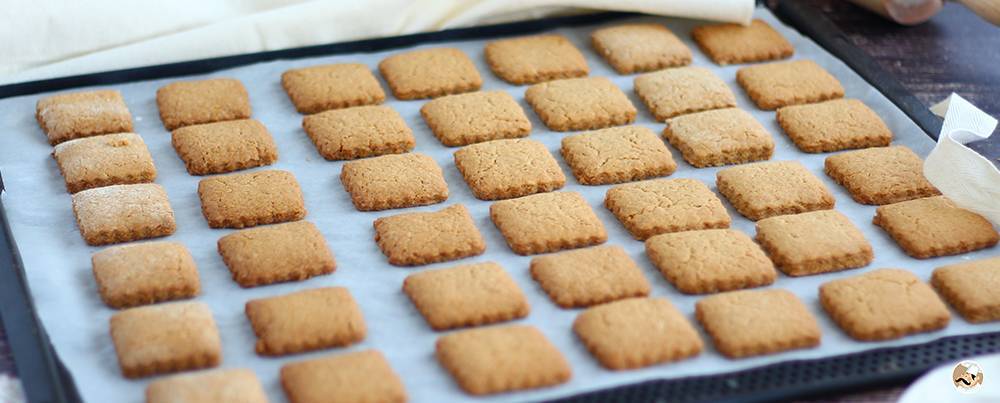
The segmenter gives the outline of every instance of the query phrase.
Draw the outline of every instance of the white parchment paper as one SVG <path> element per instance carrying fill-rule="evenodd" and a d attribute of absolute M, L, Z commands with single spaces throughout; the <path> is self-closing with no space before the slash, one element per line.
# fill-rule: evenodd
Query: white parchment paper
<path fill-rule="evenodd" d="M 549 301 L 527 272 L 530 259 L 511 252 L 487 216 L 490 203 L 475 199 L 452 162 L 453 148 L 444 147 L 435 139 L 418 114 L 423 101 L 388 101 L 415 131 L 416 151 L 429 154 L 442 166 L 451 195 L 445 204 L 372 213 L 356 212 L 337 178 L 343 163 L 323 161 L 300 127 L 301 116 L 295 112 L 279 84 L 280 73 L 290 68 L 335 62 L 363 62 L 375 70 L 378 62 L 394 51 L 263 63 L 184 79 L 233 76 L 247 85 L 255 116 L 270 129 L 279 147 L 280 159 L 272 168 L 291 170 L 302 184 L 309 219 L 320 227 L 339 263 L 335 273 L 306 281 L 244 289 L 235 284 L 215 249 L 217 239 L 233 231 L 209 229 L 202 215 L 196 191 L 199 177 L 189 176 L 170 144 L 170 137 L 159 121 L 155 101 L 155 89 L 177 78 L 110 86 L 121 90 L 160 171 L 157 182 L 165 186 L 176 214 L 178 231 L 167 239 L 188 245 L 198 263 L 204 294 L 197 298 L 211 306 L 223 340 L 223 367 L 248 367 L 256 371 L 273 402 L 286 402 L 278 381 L 279 368 L 288 362 L 368 348 L 381 349 L 401 377 L 413 402 L 469 401 L 520 401 L 553 398 L 651 379 L 726 372 L 788 360 L 816 358 L 880 347 L 926 342 L 943 336 L 1000 330 L 1000 324 L 971 325 L 957 316 L 945 330 L 889 342 L 863 343 L 852 341 L 822 312 L 817 300 L 817 287 L 824 282 L 884 267 L 903 267 L 926 279 L 936 266 L 997 254 L 996 249 L 922 261 L 909 258 L 878 228 L 871 224 L 875 207 L 859 205 L 821 171 L 825 154 L 811 155 L 798 152 L 776 124 L 773 113 L 757 110 L 734 81 L 738 66 L 719 67 L 710 62 L 688 38 L 697 21 L 648 17 L 633 19 L 665 23 L 692 47 L 695 65 L 709 67 L 732 87 L 740 107 L 751 112 L 772 134 L 777 145 L 773 160 L 800 160 L 834 192 L 838 210 L 848 215 L 874 246 L 875 262 L 863 269 L 793 279 L 782 275 L 773 286 L 791 290 L 806 302 L 822 326 L 823 338 L 820 348 L 740 360 L 726 360 L 706 342 L 706 350 L 695 359 L 633 371 L 613 372 L 602 369 L 573 335 L 570 325 L 580 310 L 562 310 Z M 8 190 L 4 199 L 38 311 L 57 351 L 69 367 L 86 402 L 141 402 L 148 380 L 127 380 L 120 375 L 108 331 L 108 318 L 115 312 L 100 303 L 90 268 L 90 255 L 99 249 L 86 246 L 76 229 L 70 201 L 45 139 L 32 114 L 41 94 L 0 100 L 0 164 Z M 417 271 L 482 261 L 497 261 L 511 274 L 530 300 L 531 315 L 515 322 L 537 326 L 565 355 L 574 369 L 571 381 L 557 387 L 477 398 L 464 395 L 433 357 L 434 342 L 442 333 L 432 332 L 401 291 L 402 279 Z M 370 332 L 359 345 L 279 358 L 262 358 L 253 353 L 255 339 L 243 312 L 246 300 L 322 286 L 347 286 L 359 302 Z M 402 212 L 435 210 L 454 203 L 465 203 L 488 244 L 484 256 L 415 268 L 391 267 L 373 242 L 373 219 Z M 493 76 L 484 61 L 482 40 L 446 44 L 459 47 L 472 57 L 484 79 L 484 90 L 502 89 L 512 94 L 530 115 L 534 128 L 530 138 L 543 142 L 557 158 L 568 178 L 565 190 L 581 192 L 609 231 L 609 244 L 624 246 L 652 284 L 652 296 L 667 297 L 693 321 L 693 304 L 701 297 L 680 295 L 649 263 L 641 242 L 633 240 L 601 203 L 609 186 L 585 186 L 578 184 L 557 152 L 564 133 L 549 132 L 522 99 L 525 87 L 509 86 Z M 895 141 L 925 156 L 934 144 L 910 119 L 845 65 L 774 18 L 767 10 L 757 9 L 757 16 L 769 22 L 795 44 L 796 58 L 812 58 L 842 81 L 848 97 L 861 99 L 883 117 L 895 134 Z M 660 132 L 664 125 L 656 123 L 632 91 L 633 76 L 618 76 L 590 48 L 588 35 L 597 25 L 553 30 L 570 38 L 585 54 L 594 76 L 608 76 L 626 93 L 640 111 L 637 123 Z M 693 169 L 672 150 L 680 166 L 672 178 L 696 178 L 714 188 L 715 169 Z M 736 229 L 754 235 L 753 225 L 728 206 Z"/>

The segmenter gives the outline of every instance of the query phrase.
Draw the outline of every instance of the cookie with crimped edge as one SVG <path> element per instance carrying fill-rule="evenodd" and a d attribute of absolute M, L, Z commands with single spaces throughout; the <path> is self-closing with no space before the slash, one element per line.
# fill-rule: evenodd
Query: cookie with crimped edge
<path fill-rule="evenodd" d="M 678 361 L 696 356 L 702 351 L 703 343 L 697 331 L 685 317 L 666 298 L 634 298 L 604 304 L 589 308 L 578 315 L 573 324 L 574 333 L 578 336 L 593 356 L 606 368 L 614 370 L 622 370 L 640 368 L 662 363 Z"/>
<path fill-rule="evenodd" d="M 798 161 L 770 161 L 744 165 L 723 169 L 717 172 L 716 183 L 718 189 L 740 214 L 751 220 L 755 221 L 772 216 L 803 213 L 809 211 L 834 209 L 835 199 L 827 187 Z"/>
<path fill-rule="evenodd" d="M 557 80 L 533 85 L 526 90 L 525 99 L 549 129 L 556 131 L 590 130 L 633 123 L 638 112 L 625 94 L 606 77 L 589 77 Z"/>
<path fill-rule="evenodd" d="M 268 399 L 258 378 L 252 370 L 239 368 L 240 369 L 221 369 L 171 376 L 151 382 L 146 389 L 146 403 L 208 403 L 229 402 L 252 403 L 268 403 Z"/>
<path fill-rule="evenodd" d="M 110 247 L 93 254 L 91 260 L 93 273 L 101 299 L 111 308 L 124 308 L 180 299 L 192 298 L 200 294 L 200 282 L 196 264 L 188 249 L 182 244 L 174 242 L 148 242 Z"/>
<path fill-rule="evenodd" d="M 177 128 L 191 125 L 231 120 L 250 119 L 252 111 L 247 90 L 239 80 L 228 78 L 219 78 L 202 80 L 174 82 L 159 88 L 156 94 L 156 98 L 160 116 L 165 128 L 171 131 Z"/>
<path fill-rule="evenodd" d="M 211 228 L 242 228 L 260 225 L 300 220 L 307 215 L 301 190 L 297 181 L 291 172 L 282 170 L 264 170 L 253 172 L 219 176 L 203 179 L 199 182 L 198 191 L 203 215 Z"/>
<path fill-rule="evenodd" d="M 77 224 L 82 237 L 88 245 L 95 246 L 166 236 L 174 233 L 176 229 L 174 214 L 165 190 L 159 184 L 133 184 L 129 185 L 116 185 L 90 189 L 78 192 L 72 196 L 73 209 Z"/>
<path fill-rule="evenodd" d="M 536 257 L 531 260 L 530 269 L 532 277 L 546 293 L 554 303 L 564 308 L 585 307 L 626 298 L 643 297 L 650 293 L 650 285 L 635 262 L 630 258 L 620 246 L 609 245 L 570 251 Z"/>
<path fill-rule="evenodd" d="M 408 152 L 414 148 L 415 142 L 411 129 L 397 112 L 389 106 L 375 105 L 325 111 L 304 117 L 302 123 L 302 127 L 316 147 L 320 155 L 329 160 L 346 160 L 390 154 L 398 154 Z"/>
<path fill-rule="evenodd" d="M 152 158 L 146 145 L 140 136 L 134 133 L 117 133 L 76 139 L 57 144 L 52 154 L 56 161 L 69 193 L 75 193 L 79 191 L 103 186 L 152 182 L 157 177 L 157 171 Z"/>
<path fill-rule="evenodd" d="M 607 191 L 604 203 L 605 207 L 613 213 L 635 239 L 642 240 L 661 233 L 717 228 L 728 228 L 732 221 L 719 198 L 705 185 L 696 179 L 680 178 L 678 179 L 657 179 L 615 186 Z"/>
<path fill-rule="evenodd" d="M 430 48 L 407 51 L 390 56 L 380 62 L 379 69 L 397 99 L 406 100 L 429 98 L 478 90 L 482 85 L 482 80 L 473 63 L 464 52 L 455 48 Z"/>
<path fill-rule="evenodd" d="M 36 119 L 51 145 L 78 138 L 111 133 L 133 132 L 132 116 L 119 90 L 96 90 L 58 94 L 39 99 L 36 104 Z"/>
<path fill-rule="evenodd" d="M 564 36 L 553 34 L 544 34 L 531 36 L 496 40 L 488 43 L 484 50 L 486 60 L 494 74 L 508 83 L 517 85 L 530 84 L 557 79 L 584 77 L 590 72 L 583 54 Z"/>
<path fill-rule="evenodd" d="M 821 343 L 821 331 L 815 318 L 806 306 L 795 294 L 783 289 L 733 291 L 702 298 L 695 306 L 696 318 L 712 339 L 717 351 L 729 358 L 741 358 L 815 347 Z"/>
<path fill-rule="evenodd" d="M 536 193 L 547 192 L 562 188 L 565 184 L 566 178 L 555 159 L 541 142 L 528 139 L 502 139 L 466 146 L 453 153 L 455 164 L 476 198 L 483 200 L 491 200 L 515 198 Z"/>
<path fill-rule="evenodd" d="M 340 176 L 344 188 L 349 194 L 356 209 L 360 211 L 375 211 L 435 204 L 445 201 L 449 195 L 448 186 L 444 179 L 442 170 L 432 158 L 422 152 L 388 155 L 348 162 L 343 165 Z"/>
<path fill-rule="evenodd" d="M 686 294 L 702 294 L 765 286 L 773 283 L 778 278 L 774 265 L 761 248 L 748 235 L 733 229 L 709 229 L 655 235 L 645 241 L 645 250 L 650 260 L 659 270 L 664 277 L 680 291 Z"/>
<path fill-rule="evenodd" d="M 878 115 L 861 101 L 856 99 L 836 99 L 812 104 L 786 106 L 777 109 L 776 119 L 782 129 L 802 152 L 816 153 L 872 147 L 889 146 L 894 134 Z"/>
<path fill-rule="evenodd" d="M 152 375 L 218 366 L 221 360 L 221 343 L 217 328 L 211 312 L 206 304 L 198 302 L 172 302 L 123 310 L 113 315 L 110 320 L 110 334 L 122 373 L 126 378 L 138 378 Z"/>
<path fill-rule="evenodd" d="M 884 229 L 905 252 L 912 257 L 922 259 L 939 256 L 959 254 L 995 246 L 1000 238 L 992 223 L 982 216 L 972 211 L 961 208 L 944 196 L 935 196 L 926 198 L 910 200 L 878 207 L 873 220 L 874 224 Z"/>
<path fill-rule="evenodd" d="M 402 288 L 417 309 L 432 328 L 437 331 L 462 327 L 475 326 L 507 321 L 528 316 L 530 309 L 528 303 L 519 287 L 500 265 L 492 262 L 485 262 L 427 271 L 411 274 L 405 280 Z"/>
<path fill-rule="evenodd" d="M 271 134 L 261 122 L 251 119 L 244 119 L 187 126 L 173 130 L 171 139 L 172 145 L 178 155 L 183 162 L 188 173 L 194 175 L 203 175 L 223 173 L 272 164 L 278 159 L 278 151 Z"/>
<path fill-rule="evenodd" d="M 564 137 L 561 144 L 561 154 L 571 168 L 574 175 L 581 184 L 595 185 L 619 183 L 670 175 L 676 170 L 677 166 L 670 152 L 660 138 L 648 128 L 640 126 L 625 126 L 598 130 Z"/>
<path fill-rule="evenodd" d="M 822 307 L 845 333 L 856 340 L 865 341 L 875 341 L 895 339 L 916 333 L 929 332 L 946 327 L 950 320 L 950 313 L 945 305 L 931 287 L 909 271 L 901 269 L 878 269 L 857 276 L 826 282 L 819 287 L 819 297 Z"/>
<path fill-rule="evenodd" d="M 414 266 L 460 259 L 481 254 L 485 251 L 486 246 L 481 234 L 465 206 L 460 204 L 456 204 L 437 211 L 408 213 L 378 218 L 373 224 L 375 231 L 375 242 L 391 264 L 398 266 Z"/>
<path fill-rule="evenodd" d="M 1000 295 L 996 292 L 1000 287 L 1000 256 L 948 265 L 936 268 L 931 276 L 931 284 L 946 301 L 969 322 L 978 323 L 1000 320 Z"/>
<path fill-rule="evenodd" d="M 299 221 L 237 231 L 220 238 L 217 243 L 217 248 L 234 281 L 243 287 L 250 287 L 288 281 L 301 281 L 315 276 L 332 273 L 336 268 L 335 259 L 322 234 L 313 223 L 306 221 Z"/>
<path fill-rule="evenodd" d="M 514 252 L 521 255 L 537 254 L 582 247 L 604 243 L 607 239 L 607 234 L 602 223 L 591 208 L 578 192 L 553 192 L 533 195 L 520 198 L 495 202 L 490 207 L 490 217 Z"/>
<path fill-rule="evenodd" d="M 786 61 L 746 67 L 737 70 L 736 80 L 756 105 L 762 110 L 773 110 L 785 106 L 812 103 L 844 97 L 844 90 L 839 80 L 817 64 L 811 60 Z"/>
<path fill-rule="evenodd" d="M 680 115 L 714 109 L 736 107 L 735 96 L 726 84 L 716 75 L 706 68 L 695 66 L 684 67 L 672 68 L 641 75 L 634 79 L 634 88 L 636 93 L 653 115 L 656 120 L 663 122 L 670 118 Z"/>
<path fill-rule="evenodd" d="M 347 288 L 341 287 L 324 287 L 304 290 L 278 296 L 249 300 L 245 306 L 245 313 L 258 339 L 255 345 L 256 352 L 261 355 L 284 355 L 327 348 L 347 346 L 362 341 L 366 335 L 366 326 L 361 311 Z"/>
<path fill-rule="evenodd" d="M 820 210 L 798 214 L 775 216 L 759 220 L 756 224 L 756 239 L 781 271 L 790 276 L 803 276 L 863 267 L 871 263 L 874 258 L 872 246 L 857 227 L 843 214 L 835 210 Z"/>
<path fill-rule="evenodd" d="M 364 105 L 381 104 L 385 99 L 385 93 L 375 77 L 366 65 L 357 63 L 343 63 L 314 66 L 287 70 L 281 75 L 281 84 L 298 112 L 304 114 L 311 114 L 329 110 Z"/>
<path fill-rule="evenodd" d="M 690 49 L 672 32 L 661 24 L 649 23 L 636 23 L 611 26 L 593 31 L 591 35 L 591 43 L 595 51 L 599 54 L 620 74 L 630 74 L 686 65 L 691 64 L 692 56 Z"/>
<path fill-rule="evenodd" d="M 350 353 L 325 355 L 319 358 L 289 363 L 282 367 L 280 373 L 281 384 L 290 403 L 370 402 L 385 403 L 404 403 L 407 399 L 405 388 L 398 375 L 392 368 L 381 352 L 371 349 Z"/>
<path fill-rule="evenodd" d="M 436 358 L 465 392 L 474 395 L 485 395 L 503 392 L 552 386 L 567 382 L 572 375 L 572 370 L 560 351 L 536 327 L 521 325 L 508 325 L 465 330 L 441 336 L 436 343 Z"/>
<path fill-rule="evenodd" d="M 942 194 L 923 175 L 923 160 L 906 146 L 890 146 L 851 151 L 830 156 L 825 159 L 825 171 L 827 175 L 846 188 L 855 201 L 864 204 L 884 205 L 914 199 L 934 196 Z"/>
<path fill-rule="evenodd" d="M 698 26 L 692 30 L 691 35 L 702 51 L 717 64 L 722 65 L 765 61 L 783 59 L 791 57 L 794 52 L 793 46 L 779 33 L 763 20 L 755 19 L 748 25 L 729 23 Z"/>
<path fill-rule="evenodd" d="M 680 150 L 685 161 L 697 168 L 737 164 L 770 159 L 774 151 L 774 142 L 770 133 L 750 114 L 738 108 L 727 108 L 684 115 L 669 119 L 663 133 L 672 146 Z"/>
<path fill-rule="evenodd" d="M 482 91 L 472 93 L 444 96 L 425 103 L 420 110 L 422 117 L 439 141 L 446 146 L 460 146 L 492 140 L 516 138 L 528 136 L 532 127 L 530 121 L 517 101 L 504 91 Z"/>

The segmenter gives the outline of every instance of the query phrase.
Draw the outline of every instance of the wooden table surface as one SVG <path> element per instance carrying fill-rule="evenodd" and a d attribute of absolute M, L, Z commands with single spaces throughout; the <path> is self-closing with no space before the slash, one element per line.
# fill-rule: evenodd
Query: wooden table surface
<path fill-rule="evenodd" d="M 884 69 L 896 77 L 901 84 L 928 107 L 943 99 L 954 91 L 992 115 L 1000 118 L 1000 29 L 981 20 L 963 7 L 950 3 L 946 4 L 943 11 L 928 22 L 914 27 L 904 27 L 886 21 L 842 0 L 785 0 L 806 2 L 820 10 L 831 21 L 840 28 L 848 39 L 871 57 Z M 900 386 L 861 393 L 810 400 L 805 402 L 888 402 L 897 400 L 904 387 Z M 0 374 L 16 375 L 4 332 L 0 323 Z M 972 146 L 995 161 L 1000 157 L 1000 136 L 993 136 L 991 140 Z"/>

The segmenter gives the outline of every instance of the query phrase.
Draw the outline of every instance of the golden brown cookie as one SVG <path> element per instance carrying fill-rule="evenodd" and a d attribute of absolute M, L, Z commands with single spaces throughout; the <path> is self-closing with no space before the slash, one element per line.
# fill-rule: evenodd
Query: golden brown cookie
<path fill-rule="evenodd" d="M 625 94 L 609 80 L 603 77 L 591 77 L 559 80 L 537 84 L 528 88 L 525 93 L 526 100 L 549 129 L 556 131 L 590 130 L 632 123 L 636 119 L 637 111 Z"/>
<path fill-rule="evenodd" d="M 991 247 L 997 244 L 1000 238 L 992 223 L 977 213 L 958 207 L 950 200 L 943 196 L 936 196 L 912 200 L 877 207 L 873 223 L 883 228 L 908 255 L 920 259 L 948 255 L 954 255 Z"/>
<path fill-rule="evenodd" d="M 399 377 L 382 354 L 376 350 L 365 350 L 357 352 L 324 356 L 319 358 L 285 364 L 281 369 L 281 383 L 290 403 L 346 403 L 361 402 L 384 403 L 404 403 L 407 399 L 406 391 Z"/>
<path fill-rule="evenodd" d="M 531 260 L 530 269 L 533 278 L 556 304 L 564 308 L 585 307 L 626 298 L 647 296 L 650 291 L 650 285 L 639 268 L 620 246 L 597 246 L 590 248 L 563 252 L 536 257 Z"/>
<path fill-rule="evenodd" d="M 599 54 L 620 74 L 629 74 L 657 70 L 669 67 L 683 66 L 691 63 L 692 57 L 690 49 L 672 32 L 661 24 L 649 23 L 635 23 L 618 25 L 599 29 L 592 32 L 591 41 L 595 51 Z"/>
<path fill-rule="evenodd" d="M 453 48 L 430 48 L 407 51 L 390 56 L 380 62 L 379 69 L 397 99 L 406 100 L 435 97 L 478 90 L 482 84 L 482 80 L 473 63 L 463 51 Z"/>
<path fill-rule="evenodd" d="M 596 306 L 588 309 L 579 314 L 573 324 L 573 330 L 586 346 L 589 351 L 604 367 L 614 370 L 634 369 L 661 363 L 683 360 L 698 355 L 704 346 L 698 333 L 683 315 L 666 298 L 634 298 Z"/>
<path fill-rule="evenodd" d="M 716 182 L 719 192 L 726 197 L 738 212 L 749 219 L 754 221 L 777 215 L 795 214 L 817 210 L 834 209 L 835 199 L 823 183 L 798 161 L 773 161 L 756 163 L 728 168 L 718 171 Z"/>
<path fill-rule="evenodd" d="M 507 243 L 516 254 L 525 255 L 551 252 L 599 244 L 607 241 L 607 234 L 603 225 L 591 208 L 578 192 L 553 192 L 533 195 L 520 198 L 495 202 L 490 207 L 491 218 L 504 237 Z"/>
<path fill-rule="evenodd" d="M 425 154 L 416 153 L 385 155 L 373 158 L 347 162 L 342 167 L 340 178 L 345 190 L 349 193 L 356 209 L 360 211 L 375 211 L 435 204 L 445 201 L 449 195 L 447 184 L 444 179 L 442 170 L 434 160 Z"/>
<path fill-rule="evenodd" d="M 871 263 L 874 258 L 872 246 L 857 227 L 843 214 L 835 210 L 820 210 L 800 214 L 776 216 L 762 219 L 756 223 L 756 239 L 781 271 L 790 276 L 802 276 L 862 267 Z"/>
<path fill-rule="evenodd" d="M 436 137 L 446 146 L 460 146 L 492 140 L 527 137 L 531 130 L 531 123 L 516 100 L 504 91 L 483 91 L 471 93 L 446 96 L 429 101 L 422 106 L 420 111 L 423 118 Z"/>
<path fill-rule="evenodd" d="M 265 126 L 257 120 L 247 119 L 186 126 L 172 131 L 172 146 L 185 165 L 187 172 L 193 175 L 202 175 L 224 173 L 255 167 L 273 164 L 278 158 L 277 148 L 271 135 Z"/>
<path fill-rule="evenodd" d="M 122 308 L 180 299 L 192 298 L 200 294 L 200 284 L 198 270 L 191 254 L 183 244 L 172 242 L 148 242 L 110 247 L 92 255 L 92 271 L 102 300 L 111 308 Z"/>
<path fill-rule="evenodd" d="M 581 184 L 590 185 L 612 184 L 670 175 L 675 171 L 677 166 L 665 144 L 650 129 L 640 126 L 624 126 L 598 130 L 564 137 L 562 141 L 561 154 L 571 168 L 574 175 Z"/>
<path fill-rule="evenodd" d="M 668 120 L 663 134 L 673 146 L 679 150 L 686 161 L 693 166 L 699 168 L 743 163 L 770 159 L 774 150 L 774 142 L 769 132 L 750 114 L 738 108 L 727 108 L 680 116 Z"/>
<path fill-rule="evenodd" d="M 426 271 L 409 275 L 405 280 L 402 288 L 429 325 L 435 330 L 442 330 L 507 321 L 528 316 L 530 308 L 521 290 L 510 276 L 497 263 L 487 262 Z"/>
<path fill-rule="evenodd" d="M 614 214 L 636 240 L 643 240 L 660 233 L 715 228 L 728 228 L 731 220 L 725 208 L 719 199 L 709 188 L 699 181 L 692 179 L 683 178 L 679 179 L 658 179 L 615 186 L 608 190 L 604 203 L 606 208 Z"/>
<path fill-rule="evenodd" d="M 131 185 L 116 185 L 90 189 L 78 192 L 72 196 L 74 214 L 81 234 L 88 245 L 94 246 L 166 236 L 174 233 L 176 229 L 174 214 L 164 189 L 159 184 L 133 184 Z"/>
<path fill-rule="evenodd" d="M 859 100 L 853 99 L 837 99 L 813 104 L 795 105 L 778 108 L 776 116 L 777 121 L 784 131 L 800 150 L 811 153 L 827 152 L 851 149 L 889 146 L 893 136 L 891 131 L 876 113 Z"/>
<path fill-rule="evenodd" d="M 110 318 L 110 333 L 123 375 L 128 378 L 136 378 L 165 373 L 218 366 L 221 360 L 221 342 L 212 314 L 207 305 L 199 302 L 176 302 L 128 309 L 118 312 Z"/>
<path fill-rule="evenodd" d="M 842 330 L 854 339 L 862 341 L 872 341 L 896 339 L 911 334 L 931 331 L 945 328 L 951 319 L 948 309 L 931 287 L 910 272 L 902 269 L 878 269 L 853 277 L 831 281 L 821 285 L 819 294 L 821 305 Z"/>
<path fill-rule="evenodd" d="M 907 147 L 901 146 L 871 148 L 841 153 L 825 158 L 825 173 L 846 188 L 856 202 L 866 204 L 884 205 L 919 198 L 940 195 L 939 191 L 923 176 L 923 160 Z"/>
<path fill-rule="evenodd" d="M 845 92 L 838 79 L 811 60 L 794 60 L 796 61 L 781 62 L 745 67 L 737 71 L 736 80 L 760 109 L 771 110 L 786 106 L 818 102 L 843 97 Z"/>
<path fill-rule="evenodd" d="M 58 94 L 39 99 L 36 105 L 36 119 L 51 145 L 78 138 L 111 133 L 133 132 L 132 116 L 119 91 L 115 90 L 96 90 L 90 91 Z"/>
<path fill-rule="evenodd" d="M 1000 288 L 1000 257 L 988 258 L 943 266 L 935 269 L 930 282 L 942 297 L 969 322 L 978 323 L 1000 320 L 1000 293 L 995 292 Z"/>
<path fill-rule="evenodd" d="M 139 135 L 132 133 L 117 133 L 76 139 L 57 144 L 53 150 L 53 155 L 64 178 L 67 190 L 70 193 L 103 186 L 152 182 L 158 174 L 147 146 Z"/>
<path fill-rule="evenodd" d="M 376 243 L 392 265 L 403 266 L 421 265 L 459 259 L 482 254 L 486 247 L 482 236 L 464 205 L 456 204 L 437 211 L 408 213 L 378 218 L 374 223 Z"/>
<path fill-rule="evenodd" d="M 772 284 L 778 278 L 774 265 L 761 248 L 747 235 L 739 231 L 731 229 L 710 229 L 660 234 L 647 239 L 645 243 L 646 252 L 652 262 L 660 271 L 663 276 L 680 291 L 687 294 L 701 294 L 764 286 Z"/>
<path fill-rule="evenodd" d="M 179 81 L 168 84 L 158 89 L 156 95 L 160 116 L 165 128 L 170 131 L 183 126 L 231 120 L 249 119 L 252 112 L 247 91 L 240 81 L 227 78 L 219 78 L 194 81 Z"/>
<path fill-rule="evenodd" d="M 288 281 L 300 281 L 319 275 L 332 273 L 336 268 L 336 263 L 333 255 L 320 231 L 313 223 L 306 221 L 293 222 L 237 231 L 218 239 L 217 248 L 234 281 L 244 287 L 250 287 Z"/>
<path fill-rule="evenodd" d="M 293 174 L 283 170 L 265 170 L 253 172 L 212 177 L 200 180 L 198 188 L 198 194 L 201 201 L 202 212 L 211 228 L 242 228 L 266 224 L 300 220 L 307 215 L 301 190 Z"/>
<path fill-rule="evenodd" d="M 531 84 L 558 79 L 585 77 L 589 72 L 585 58 L 571 42 L 562 35 L 546 34 L 531 36 L 497 40 L 487 44 L 484 50 L 485 57 L 492 71 L 503 80 L 514 85 Z"/>
<path fill-rule="evenodd" d="M 635 92 L 652 113 L 655 119 L 662 122 L 672 117 L 685 114 L 713 109 L 736 107 L 735 96 L 726 84 L 722 80 L 709 70 L 703 67 L 691 66 L 687 67 L 672 68 L 641 75 L 635 78 L 634 83 Z"/>
<path fill-rule="evenodd" d="M 504 139 L 469 145 L 460 149 L 454 153 L 455 164 L 477 199 L 492 200 L 512 198 L 559 189 L 565 185 L 565 177 L 557 162 L 542 143 L 528 139 Z"/>
<path fill-rule="evenodd" d="M 219 369 L 180 375 L 175 375 L 151 382 L 146 389 L 146 403 L 210 403 L 229 402 L 252 403 L 268 403 L 267 397 L 260 382 L 254 372 L 248 369 Z"/>
<path fill-rule="evenodd" d="M 691 33 L 693 38 L 702 50 L 716 63 L 720 65 L 766 61 L 789 58 L 794 54 L 794 47 L 767 23 L 756 18 L 747 26 L 732 23 L 705 25 L 694 28 Z"/>
<path fill-rule="evenodd" d="M 783 289 L 734 291 L 710 296 L 696 302 L 696 317 L 711 337 L 717 350 L 728 358 L 739 358 L 776 353 L 790 350 L 816 347 L 820 344 L 821 332 L 815 318 L 804 304 L 793 294 Z"/>
<path fill-rule="evenodd" d="M 323 157 L 328 160 L 345 160 L 408 152 L 414 148 L 415 142 L 412 132 L 400 115 L 390 106 L 362 106 L 323 112 L 303 117 L 302 127 Z"/>
<path fill-rule="evenodd" d="M 551 386 L 567 382 L 572 374 L 569 364 L 557 348 L 537 329 L 531 326 L 512 325 L 465 330 L 441 336 L 436 342 L 436 357 L 464 391 L 474 395 L 481 395 Z"/>
<path fill-rule="evenodd" d="M 255 348 L 257 353 L 263 355 L 283 355 L 334 347 L 346 346 L 364 340 L 366 333 L 366 326 L 362 314 L 350 292 L 345 287 L 325 287 L 305 290 L 268 298 L 249 300 L 245 306 L 245 313 L 258 339 Z"/>
<path fill-rule="evenodd" d="M 282 86 L 299 113 L 310 114 L 332 109 L 338 109 L 356 106 L 380 104 L 384 101 L 385 95 L 379 83 L 366 65 L 355 63 L 321 65 L 288 70 L 281 75 Z"/>

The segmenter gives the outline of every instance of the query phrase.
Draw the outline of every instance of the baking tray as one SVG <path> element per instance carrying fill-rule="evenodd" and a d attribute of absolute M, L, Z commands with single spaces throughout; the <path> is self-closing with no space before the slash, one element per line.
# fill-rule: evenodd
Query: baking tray
<path fill-rule="evenodd" d="M 1000 332 L 942 338 L 925 344 L 868 350 L 863 352 L 821 359 L 790 361 L 728 373 L 667 380 L 656 380 L 568 397 L 559 401 L 756 401 L 779 400 L 886 385 L 911 379 L 934 365 L 967 356 L 1000 351 Z M 603 13 L 580 16 L 563 17 L 301 48 L 210 59 L 23 83 L 0 87 L 0 98 L 93 85 L 104 85 L 142 80 L 203 73 L 265 61 L 383 50 L 437 42 L 486 38 L 535 32 L 562 26 L 589 25 L 634 16 L 628 13 Z M 52 349 L 34 311 L 17 248 L 12 237 L 0 199 L 0 288 L 0 312 L 25 392 L 30 402 L 79 402 L 80 398 L 71 378 Z M 877 66 L 828 26 L 810 18 L 810 10 L 790 2 L 781 2 L 775 10 L 777 15 L 798 28 L 847 63 L 884 94 L 933 137 L 935 120 L 926 117 L 926 109 Z"/>

